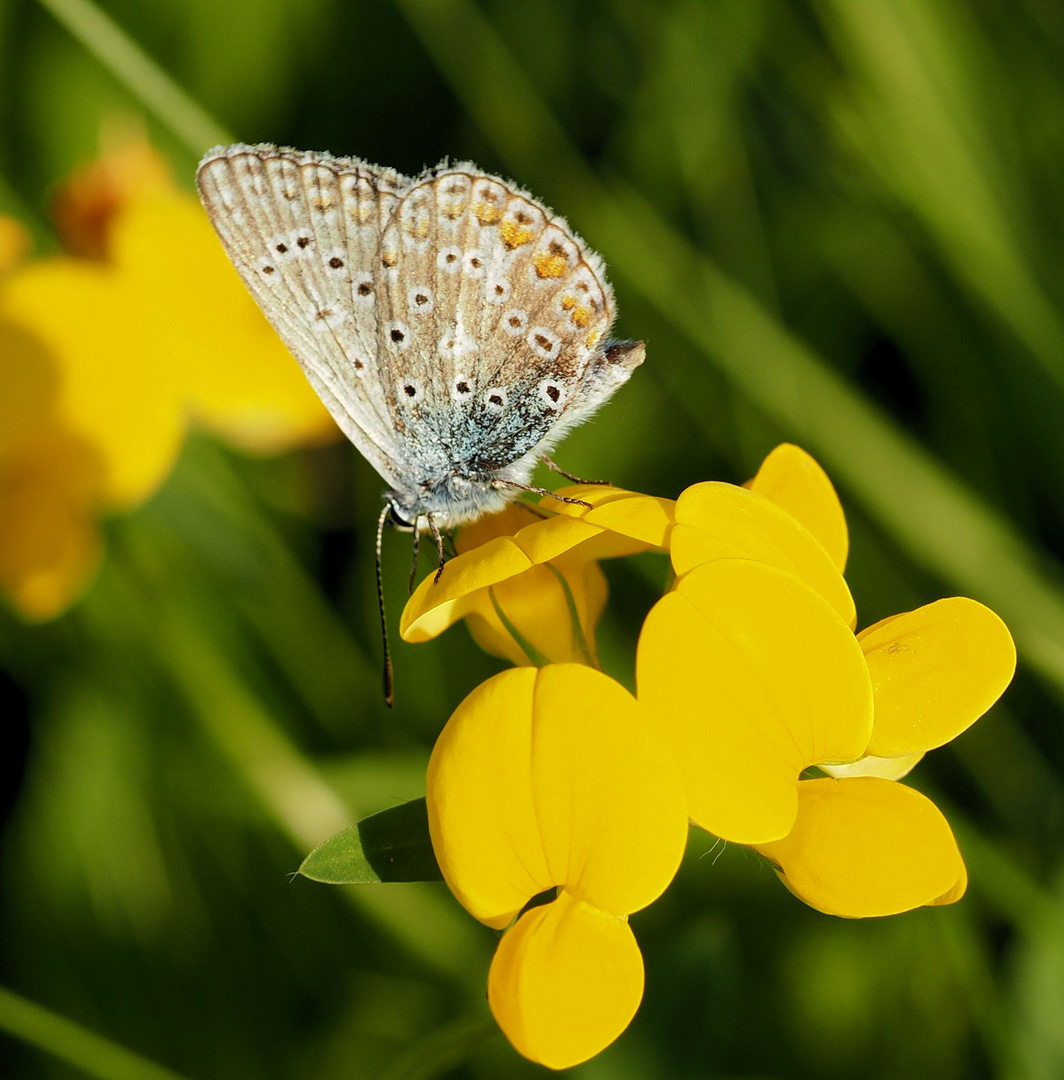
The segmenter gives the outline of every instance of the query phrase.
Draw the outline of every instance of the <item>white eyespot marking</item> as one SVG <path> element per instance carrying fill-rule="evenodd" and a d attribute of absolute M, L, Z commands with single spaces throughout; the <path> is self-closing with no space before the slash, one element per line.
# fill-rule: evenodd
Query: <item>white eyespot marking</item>
<path fill-rule="evenodd" d="M 485 392 L 483 400 L 485 406 L 489 411 L 497 414 L 502 412 L 505 408 L 508 400 L 507 392 L 502 387 L 494 387 Z"/>
<path fill-rule="evenodd" d="M 291 261 L 299 250 L 295 245 L 293 238 L 289 233 L 275 235 L 268 242 L 269 256 L 279 263 Z"/>
<path fill-rule="evenodd" d="M 434 300 L 432 292 L 426 286 L 413 286 L 408 291 L 407 295 L 408 307 L 411 313 L 422 315 L 431 313 L 434 307 Z"/>
<path fill-rule="evenodd" d="M 565 390 L 561 383 L 554 379 L 548 378 L 541 381 L 538 386 L 538 393 L 545 406 L 552 411 L 557 411 L 563 406 L 565 398 Z"/>
<path fill-rule="evenodd" d="M 485 285 L 485 295 L 488 302 L 495 305 L 504 305 L 510 298 L 513 289 L 510 281 L 505 278 L 497 276 L 487 278 Z"/>
<path fill-rule="evenodd" d="M 437 267 L 444 272 L 455 273 L 461 268 L 462 252 L 461 248 L 455 245 L 451 245 L 441 249 L 438 253 L 436 261 Z"/>
<path fill-rule="evenodd" d="M 548 360 L 554 359 L 560 354 L 560 339 L 548 328 L 540 326 L 532 328 L 528 333 L 526 339 L 534 352 L 542 358 Z"/>
<path fill-rule="evenodd" d="M 342 248 L 333 248 L 323 253 L 322 258 L 326 272 L 329 276 L 344 277 L 347 272 L 347 268 L 346 264 L 347 258 L 346 251 Z"/>
<path fill-rule="evenodd" d="M 512 336 L 523 336 L 527 329 L 527 315 L 522 309 L 510 309 L 504 313 L 501 322 L 502 327 L 506 333 Z"/>
<path fill-rule="evenodd" d="M 417 379 L 407 378 L 401 382 L 399 389 L 398 397 L 400 405 L 411 405 L 421 400 L 423 396 L 423 391 L 422 384 Z"/>
<path fill-rule="evenodd" d="M 365 272 L 361 272 L 354 275 L 352 282 L 353 298 L 356 303 L 363 306 L 372 306 L 375 302 L 375 288 L 372 274 Z"/>
<path fill-rule="evenodd" d="M 483 252 L 477 249 L 473 249 L 466 253 L 462 260 L 462 272 L 472 278 L 479 278 L 484 276 L 486 265 L 486 257 Z"/>
<path fill-rule="evenodd" d="M 472 380 L 467 374 L 459 373 L 455 377 L 452 383 L 451 392 L 452 399 L 459 402 L 465 402 L 472 399 L 474 385 Z"/>
<path fill-rule="evenodd" d="M 408 327 L 400 321 L 392 321 L 385 325 L 384 336 L 386 346 L 397 351 L 404 351 L 410 347 L 411 341 L 411 335 Z"/>

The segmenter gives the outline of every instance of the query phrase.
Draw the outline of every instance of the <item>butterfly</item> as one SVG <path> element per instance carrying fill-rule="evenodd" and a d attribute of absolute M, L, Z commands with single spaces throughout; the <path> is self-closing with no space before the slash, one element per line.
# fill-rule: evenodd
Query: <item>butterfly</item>
<path fill-rule="evenodd" d="M 414 178 L 352 158 L 264 145 L 239 144 L 211 149 L 201 161 L 196 179 L 201 200 L 236 271 L 341 429 L 389 485 L 378 527 L 378 547 L 385 522 L 434 535 L 443 568 L 441 531 L 500 509 L 523 490 L 552 494 L 529 483 L 534 469 L 555 443 L 604 404 L 644 360 L 644 344 L 608 340 L 616 305 L 601 259 L 557 216 L 527 192 L 468 163 L 442 164 Z"/>

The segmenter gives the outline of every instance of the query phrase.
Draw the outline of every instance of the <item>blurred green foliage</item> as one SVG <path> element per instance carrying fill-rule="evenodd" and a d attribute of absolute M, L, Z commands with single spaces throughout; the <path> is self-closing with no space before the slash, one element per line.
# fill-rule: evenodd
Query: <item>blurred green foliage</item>
<path fill-rule="evenodd" d="M 101 124 L 117 114 L 140 116 L 186 186 L 212 132 L 361 156 L 412 172 L 449 154 L 514 177 L 560 210 L 605 258 L 618 291 L 621 334 L 648 341 L 648 362 L 597 421 L 574 433 L 557 455 L 569 470 L 667 496 L 705 477 L 744 481 L 775 442 L 791 438 L 818 456 L 836 480 L 852 526 L 851 582 L 863 624 L 958 591 L 990 604 L 1006 618 L 1021 649 L 1021 670 L 1006 699 L 970 732 L 926 761 L 914 779 L 948 809 L 972 875 L 962 903 L 885 920 L 842 922 L 803 908 L 752 855 L 696 834 L 681 876 L 661 901 L 632 920 L 647 959 L 648 991 L 636 1023 L 606 1054 L 574 1071 L 580 1078 L 1047 1078 L 1064 1076 L 1064 282 L 1064 27 L 1059 0 L 586 0 L 383 0 L 108 0 L 101 8 L 131 39 L 126 49 L 82 2 L 0 0 L 0 209 L 28 221 L 46 251 L 48 191 L 98 150 Z M 429 646 L 396 646 L 397 710 L 380 703 L 372 534 L 382 483 L 348 446 L 257 462 L 194 435 L 167 486 L 144 508 L 108 523 L 109 558 L 93 591 L 66 617 L 36 628 L 0 613 L 7 756 L 26 765 L 8 800 L 2 879 L 2 984 L 82 1029 L 0 998 L 6 1076 L 162 1078 L 133 1054 L 193 1078 L 505 1078 L 537 1075 L 491 1027 L 483 991 L 494 936 L 463 913 L 441 883 L 336 889 L 287 877 L 312 846 L 353 819 L 422 794 L 427 752 L 451 709 L 497 666 L 456 629 Z M 665 566 L 650 556 L 607 565 L 613 597 L 599 638 L 607 670 L 628 682 L 638 624 L 664 580 Z M 407 539 L 387 536 L 384 569 L 394 612 L 405 592 Z"/>

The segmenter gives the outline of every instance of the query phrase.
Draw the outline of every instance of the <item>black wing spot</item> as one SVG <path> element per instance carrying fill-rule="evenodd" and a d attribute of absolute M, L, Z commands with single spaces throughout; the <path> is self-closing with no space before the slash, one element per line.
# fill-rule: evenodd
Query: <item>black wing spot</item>
<path fill-rule="evenodd" d="M 369 282 L 363 282 L 358 287 L 358 292 L 360 296 L 369 296 L 373 288 Z"/>
<path fill-rule="evenodd" d="M 504 402 L 502 397 L 498 394 L 491 394 L 489 397 L 489 401 L 493 404 L 497 406 L 502 406 Z"/>
<path fill-rule="evenodd" d="M 471 392 L 471 388 L 468 382 L 465 381 L 461 381 L 456 384 L 456 388 L 459 393 L 464 394 Z"/>
<path fill-rule="evenodd" d="M 558 402 L 560 395 L 560 390 L 558 386 L 554 385 L 550 385 L 546 388 L 546 392 L 552 401 Z"/>
<path fill-rule="evenodd" d="M 412 397 L 416 396 L 417 391 L 415 386 L 410 384 L 406 384 L 403 388 L 404 392 L 408 397 Z M 393 330 L 393 337 L 395 332 Z"/>
<path fill-rule="evenodd" d="M 392 329 L 390 333 L 391 339 L 394 342 L 398 343 L 403 341 L 405 336 L 402 330 L 396 329 Z M 413 393 L 412 388 L 409 386 L 405 388 L 408 393 Z"/>
<path fill-rule="evenodd" d="M 279 243 L 275 246 L 278 253 L 285 254 L 288 250 L 288 246 L 284 243 Z"/>
<path fill-rule="evenodd" d="M 334 269 L 342 268 L 344 264 L 342 259 L 336 256 L 329 259 L 329 266 Z"/>
<path fill-rule="evenodd" d="M 311 242 L 309 237 L 304 236 L 300 236 L 297 240 L 297 246 L 301 249 L 305 249 Z"/>

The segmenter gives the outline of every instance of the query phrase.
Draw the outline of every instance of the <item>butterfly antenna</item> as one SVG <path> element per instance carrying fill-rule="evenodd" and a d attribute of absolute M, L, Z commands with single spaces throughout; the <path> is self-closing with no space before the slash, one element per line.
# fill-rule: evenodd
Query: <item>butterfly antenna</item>
<path fill-rule="evenodd" d="M 385 702 L 390 709 L 393 705 L 393 671 L 388 639 L 382 575 L 382 546 L 384 526 L 391 509 L 390 503 L 385 505 L 379 518 L 376 536 L 376 579 L 381 628 L 383 652 L 383 685 Z"/>

